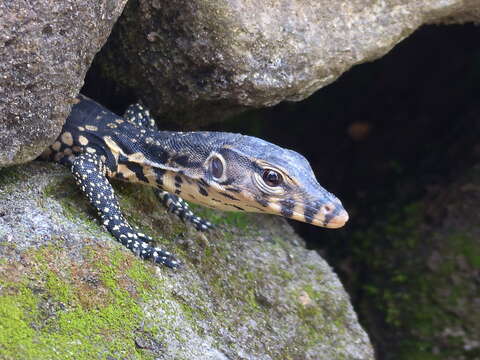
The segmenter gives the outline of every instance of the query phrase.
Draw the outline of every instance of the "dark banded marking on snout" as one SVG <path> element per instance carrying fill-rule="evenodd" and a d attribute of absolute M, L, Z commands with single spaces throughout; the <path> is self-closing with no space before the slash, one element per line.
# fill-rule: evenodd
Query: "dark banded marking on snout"
<path fill-rule="evenodd" d="M 305 206 L 304 210 L 304 214 L 305 222 L 308 223 L 312 223 L 315 215 L 318 211 L 319 210 L 309 206 Z"/>
<path fill-rule="evenodd" d="M 343 226 L 348 220 L 348 214 L 343 207 L 343 206 L 335 204 L 327 204 L 327 206 L 330 206 L 334 208 L 332 210 L 325 215 L 325 220 L 324 222 L 325 226 L 330 227 L 335 227 L 335 228 Z"/>
<path fill-rule="evenodd" d="M 327 225 L 335 216 L 339 214 L 339 212 L 340 211 L 336 210 L 330 213 L 325 215 L 325 217 L 324 224 Z"/>
<path fill-rule="evenodd" d="M 320 203 L 314 206 L 305 206 L 304 213 L 305 222 L 311 223 L 315 220 L 315 216 L 323 210 L 325 212 L 323 215 L 323 221 L 320 222 L 323 227 L 328 227 L 329 224 L 337 217 L 344 213 L 345 211 L 342 206 L 337 206 L 331 203 Z M 327 206 L 329 209 L 328 211 L 324 210 Z"/>
<path fill-rule="evenodd" d="M 293 216 L 293 210 L 295 206 L 295 202 L 290 199 L 288 199 L 280 201 L 281 209 L 281 215 L 285 217 L 290 218 Z"/>

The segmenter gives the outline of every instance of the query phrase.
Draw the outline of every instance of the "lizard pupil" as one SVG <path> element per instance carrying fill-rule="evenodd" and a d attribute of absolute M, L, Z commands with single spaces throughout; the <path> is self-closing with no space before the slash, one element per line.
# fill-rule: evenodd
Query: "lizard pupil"
<path fill-rule="evenodd" d="M 271 187 L 275 187 L 281 184 L 283 180 L 282 175 L 277 172 L 273 170 L 269 169 L 268 169 L 264 171 L 263 175 L 263 179 L 267 185 Z"/>
<path fill-rule="evenodd" d="M 218 179 L 222 177 L 223 171 L 223 169 L 224 171 L 222 162 L 218 157 L 217 159 L 216 157 L 212 159 L 211 164 L 211 170 L 213 177 Z"/>

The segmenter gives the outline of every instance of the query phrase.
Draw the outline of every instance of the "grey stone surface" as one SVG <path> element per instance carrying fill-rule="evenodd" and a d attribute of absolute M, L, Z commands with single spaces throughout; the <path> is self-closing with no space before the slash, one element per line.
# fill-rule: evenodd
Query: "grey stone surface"
<path fill-rule="evenodd" d="M 286 1 L 256 2 L 249 0 L 210 1 L 206 0 L 161 2 L 157 0 L 131 1 L 108 47 L 98 62 L 104 76 L 133 91 L 148 103 L 157 115 L 180 120 L 182 126 L 196 126 L 217 120 L 246 108 L 269 106 L 284 100 L 300 100 L 333 81 L 351 66 L 380 57 L 423 23 L 443 23 L 479 21 L 479 5 L 477 0 L 398 1 L 392 2 L 363 0 L 351 1 Z M 21 0 L 17 1 L 1 0 L 0 9 L 0 166 L 25 162 L 35 157 L 54 140 L 69 111 L 71 102 L 83 83 L 83 78 L 95 54 L 106 40 L 114 23 L 127 0 L 83 1 Z"/>
<path fill-rule="evenodd" d="M 0 347 L 6 358 L 65 359 L 119 358 L 132 359 L 292 359 L 313 360 L 358 359 L 373 360 L 373 351 L 366 334 L 360 326 L 341 283 L 328 265 L 316 252 L 305 249 L 301 240 L 281 217 L 219 213 L 209 210 L 202 214 L 217 223 L 218 229 L 204 234 L 187 227 L 156 204 L 149 188 L 116 184 L 126 217 L 183 259 L 184 267 L 176 271 L 156 267 L 135 257 L 113 240 L 100 226 L 66 170 L 54 164 L 32 163 L 0 170 Z"/>
<path fill-rule="evenodd" d="M 432 22 L 478 20 L 479 1 L 447 0 L 420 1 L 414 0 L 380 1 L 364 0 L 308 0 L 302 1 L 280 0 L 269 1 L 239 0 L 180 0 L 165 2 L 154 0 L 143 0 L 129 3 L 98 62 L 103 75 L 136 92 L 156 114 L 197 125 L 216 121 L 240 109 L 270 106 L 284 100 L 299 101 L 332 82 L 353 65 L 373 60 L 383 55 L 423 24 Z"/>
<path fill-rule="evenodd" d="M 478 0 L 465 0 L 462 2 L 458 2 L 457 9 L 451 13 L 439 19 L 437 17 L 434 21 L 435 23 L 452 24 L 460 24 L 465 23 L 472 22 L 477 24 L 480 23 L 480 6 Z"/>
<path fill-rule="evenodd" d="M 71 102 L 81 88 L 85 74 L 94 56 L 107 39 L 112 27 L 122 10 L 126 0 L 85 1 L 71 0 L 56 1 L 52 0 L 0 0 L 0 166 L 24 162 L 36 157 L 43 149 L 55 140 L 70 109 Z"/>

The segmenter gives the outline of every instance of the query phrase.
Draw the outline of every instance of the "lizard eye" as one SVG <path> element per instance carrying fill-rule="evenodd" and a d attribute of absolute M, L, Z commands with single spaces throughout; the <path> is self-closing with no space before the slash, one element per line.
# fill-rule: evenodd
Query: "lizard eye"
<path fill-rule="evenodd" d="M 211 172 L 214 178 L 218 179 L 222 177 L 224 169 L 222 161 L 217 157 L 213 157 L 210 164 Z"/>
<path fill-rule="evenodd" d="M 266 184 L 271 187 L 276 187 L 280 185 L 283 181 L 283 178 L 281 174 L 276 171 L 270 169 L 266 169 L 263 173 L 262 178 L 265 183 Z"/>

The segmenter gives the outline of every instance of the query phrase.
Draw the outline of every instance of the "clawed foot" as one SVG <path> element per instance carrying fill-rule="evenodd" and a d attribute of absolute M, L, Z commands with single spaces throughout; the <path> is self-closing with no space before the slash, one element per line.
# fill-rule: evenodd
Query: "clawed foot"
<path fill-rule="evenodd" d="M 165 191 L 155 190 L 155 193 L 167 209 L 168 212 L 177 215 L 180 219 L 186 223 L 192 224 L 196 230 L 202 231 L 206 231 L 214 228 L 214 225 L 210 222 L 202 218 L 195 215 L 190 209 L 188 203 L 179 197 L 175 195 L 169 193 Z"/>

